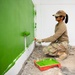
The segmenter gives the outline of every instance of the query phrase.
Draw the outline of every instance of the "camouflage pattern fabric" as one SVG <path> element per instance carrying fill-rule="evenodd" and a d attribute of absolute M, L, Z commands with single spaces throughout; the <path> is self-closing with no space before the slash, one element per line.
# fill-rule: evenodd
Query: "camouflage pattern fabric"
<path fill-rule="evenodd" d="M 64 53 L 68 54 L 68 44 L 65 40 L 64 42 L 56 43 L 52 43 L 48 46 L 43 49 L 44 54 L 47 54 L 53 56 L 62 55 L 60 54 Z"/>

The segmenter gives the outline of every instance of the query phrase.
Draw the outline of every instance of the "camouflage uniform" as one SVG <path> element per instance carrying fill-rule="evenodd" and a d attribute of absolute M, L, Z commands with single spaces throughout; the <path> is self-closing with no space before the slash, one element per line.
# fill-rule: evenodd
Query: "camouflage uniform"
<path fill-rule="evenodd" d="M 69 46 L 67 42 L 65 40 L 64 42 L 58 43 L 52 43 L 48 46 L 43 49 L 44 54 L 47 54 L 53 56 L 57 56 L 62 55 L 62 53 L 66 52 L 64 53 L 68 54 L 68 46 Z"/>
<path fill-rule="evenodd" d="M 55 27 L 55 34 L 54 35 L 47 38 L 42 39 L 42 42 L 51 42 L 51 44 L 43 49 L 43 52 L 46 54 L 53 55 L 51 56 L 61 55 L 64 51 L 64 53 L 68 54 L 68 46 L 69 42 L 67 33 L 67 29 L 65 23 L 63 22 L 59 23 L 57 23 Z"/>

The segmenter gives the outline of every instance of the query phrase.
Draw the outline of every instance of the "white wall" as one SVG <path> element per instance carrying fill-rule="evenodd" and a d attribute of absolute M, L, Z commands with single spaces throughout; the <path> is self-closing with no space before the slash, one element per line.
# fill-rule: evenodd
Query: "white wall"
<path fill-rule="evenodd" d="M 32 0 L 36 6 L 38 3 L 39 5 L 42 4 L 40 5 L 44 4 L 48 5 L 49 4 L 75 4 L 75 0 Z"/>
<path fill-rule="evenodd" d="M 66 3 L 62 4 L 64 3 L 57 4 L 59 3 L 56 3 L 52 4 L 54 3 L 50 4 L 45 3 L 47 4 L 40 4 L 40 3 L 35 5 L 35 8 L 37 13 L 35 21 L 37 22 L 36 37 L 36 38 L 40 39 L 50 36 L 54 34 L 55 24 L 58 22 L 56 22 L 54 17 L 51 15 L 55 14 L 58 10 L 64 10 L 69 16 L 69 21 L 67 25 L 67 28 L 70 42 L 71 45 L 75 45 L 75 32 L 74 34 L 75 30 L 75 20 L 74 22 L 75 18 L 75 13 L 74 9 L 75 5 L 74 2 L 75 4 L 75 0 L 73 3 L 72 1 L 70 5 L 70 3 Z"/>

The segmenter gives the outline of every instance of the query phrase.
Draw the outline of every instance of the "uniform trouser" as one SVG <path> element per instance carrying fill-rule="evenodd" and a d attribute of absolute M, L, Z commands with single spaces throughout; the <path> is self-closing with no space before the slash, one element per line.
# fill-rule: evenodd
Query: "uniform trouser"
<path fill-rule="evenodd" d="M 69 54 L 68 47 L 68 45 L 69 47 L 68 42 L 64 41 L 65 42 L 55 43 L 57 42 L 53 43 L 52 43 L 48 46 L 43 49 L 44 54 L 47 54 L 53 56 L 59 56 L 63 54 L 61 53 L 64 53 Z"/>

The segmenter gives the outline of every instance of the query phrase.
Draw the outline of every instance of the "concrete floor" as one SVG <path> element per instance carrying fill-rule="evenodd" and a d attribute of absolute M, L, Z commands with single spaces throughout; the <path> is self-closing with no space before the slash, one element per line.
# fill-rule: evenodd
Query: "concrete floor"
<path fill-rule="evenodd" d="M 67 59 L 63 60 L 64 61 L 59 61 L 61 64 L 62 68 L 60 69 L 57 67 L 51 68 L 47 70 L 43 71 L 40 71 L 34 64 L 34 60 L 45 58 L 51 58 L 44 55 L 42 50 L 43 48 L 43 46 L 36 46 L 33 52 L 29 58 L 24 64 L 22 69 L 21 70 L 18 75 L 75 75 L 75 47 L 70 46 L 69 50 L 70 52 L 70 54 Z"/>

